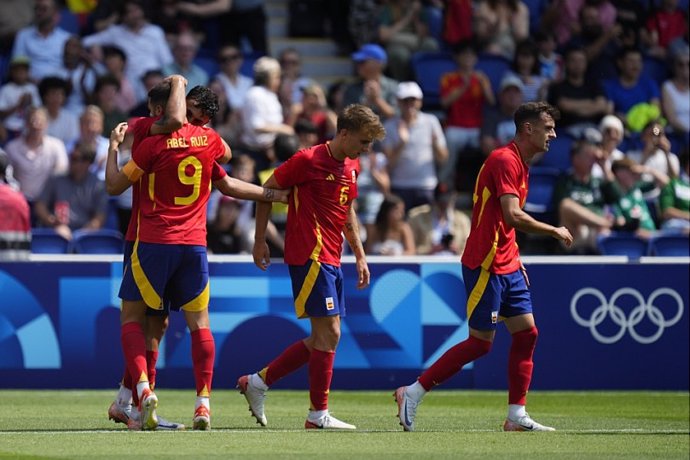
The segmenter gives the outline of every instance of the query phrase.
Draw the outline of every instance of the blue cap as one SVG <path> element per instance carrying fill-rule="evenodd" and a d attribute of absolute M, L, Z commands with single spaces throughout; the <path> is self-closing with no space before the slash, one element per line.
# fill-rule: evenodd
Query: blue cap
<path fill-rule="evenodd" d="M 351 55 L 352 59 L 357 62 L 369 60 L 374 60 L 382 62 L 387 62 L 387 55 L 384 49 L 380 46 L 376 44 L 370 43 L 369 44 L 365 44 L 356 52 Z"/>

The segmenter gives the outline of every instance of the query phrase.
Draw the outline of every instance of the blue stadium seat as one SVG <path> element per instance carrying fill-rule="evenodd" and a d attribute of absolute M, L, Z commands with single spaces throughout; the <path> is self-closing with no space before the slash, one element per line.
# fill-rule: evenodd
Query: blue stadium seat
<path fill-rule="evenodd" d="M 501 56 L 483 53 L 478 56 L 476 68 L 486 74 L 490 81 L 494 94 L 498 94 L 501 81 L 505 74 L 510 68 L 511 64 L 509 60 Z"/>
<path fill-rule="evenodd" d="M 248 77 L 253 79 L 254 75 L 253 68 L 254 64 L 259 58 L 263 56 L 263 54 L 254 52 L 252 53 L 243 53 L 243 62 L 240 68 L 240 73 Z"/>
<path fill-rule="evenodd" d="M 550 142 L 549 151 L 545 153 L 535 166 L 547 167 L 554 168 L 562 172 L 569 170 L 571 166 L 570 157 L 570 151 L 575 140 L 572 136 L 566 134 L 562 134 Z"/>
<path fill-rule="evenodd" d="M 602 255 L 621 255 L 629 257 L 631 259 L 637 259 L 648 254 L 648 242 L 636 236 L 632 233 L 626 232 L 613 232 L 607 236 L 600 236 L 597 240 L 598 248 Z"/>
<path fill-rule="evenodd" d="M 424 106 L 425 110 L 440 107 L 440 81 L 443 74 L 457 70 L 457 65 L 451 53 L 439 52 L 418 52 L 413 55 L 411 61 L 412 68 L 416 79 L 422 89 L 424 96 Z"/>
<path fill-rule="evenodd" d="M 554 221 L 552 197 L 555 185 L 560 175 L 560 171 L 554 168 L 534 166 L 529 170 L 529 180 L 528 195 L 523 209 L 535 218 L 539 220 L 550 222 Z"/>
<path fill-rule="evenodd" d="M 74 252 L 80 254 L 123 254 L 124 239 L 121 233 L 117 231 L 109 229 L 101 229 L 99 230 L 84 230 L 74 232 L 71 246 Z"/>
<path fill-rule="evenodd" d="M 69 252 L 70 242 L 55 232 L 55 230 L 51 228 L 33 228 L 31 234 L 32 232 L 31 252 L 38 254 L 65 254 Z"/>
<path fill-rule="evenodd" d="M 690 237 L 681 235 L 665 235 L 661 234 L 651 238 L 649 242 L 649 256 L 656 256 L 687 257 L 690 257 Z"/>
<path fill-rule="evenodd" d="M 80 30 L 81 28 L 80 23 L 79 16 L 71 11 L 66 6 L 60 10 L 59 16 L 60 15 L 58 26 L 71 34 L 76 35 L 80 35 Z"/>
<path fill-rule="evenodd" d="M 547 5 L 547 1 L 543 0 L 523 0 L 529 11 L 530 27 L 530 31 L 532 35 L 539 30 L 540 25 L 541 17 Z"/>

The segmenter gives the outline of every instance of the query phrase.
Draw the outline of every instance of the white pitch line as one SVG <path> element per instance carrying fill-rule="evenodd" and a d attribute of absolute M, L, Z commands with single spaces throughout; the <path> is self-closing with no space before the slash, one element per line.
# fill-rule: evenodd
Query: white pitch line
<path fill-rule="evenodd" d="M 557 430 L 555 434 L 657 434 L 662 435 L 685 434 L 690 434 L 690 430 L 674 429 L 662 429 L 658 430 L 648 429 L 588 429 L 584 430 Z M 4 431 L 0 430 L 0 435 L 30 434 L 34 435 L 39 434 L 112 434 L 131 433 L 143 435 L 148 435 L 150 432 L 138 432 L 126 430 L 29 430 Z M 303 429 L 221 429 L 213 428 L 210 433 L 263 434 L 272 433 L 287 433 L 308 432 Z M 466 429 L 464 430 L 447 430 L 427 431 L 421 430 L 416 433 L 454 433 L 458 434 L 467 433 L 492 433 L 503 432 L 499 429 Z M 361 429 L 357 430 L 340 432 L 343 433 L 405 433 L 401 430 L 392 430 Z M 165 430 L 161 430 L 156 433 L 190 433 L 194 432 L 203 433 L 209 433 L 204 431 L 184 430 L 177 431 Z M 313 430 L 314 433 L 321 432 L 318 430 Z"/>

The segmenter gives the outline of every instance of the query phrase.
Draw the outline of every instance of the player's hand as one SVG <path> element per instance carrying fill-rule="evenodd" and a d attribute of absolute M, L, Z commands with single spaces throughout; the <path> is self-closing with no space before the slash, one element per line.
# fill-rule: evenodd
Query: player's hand
<path fill-rule="evenodd" d="M 563 242 L 568 247 L 572 246 L 573 238 L 569 230 L 565 227 L 558 227 L 554 229 L 553 237 Z"/>
<path fill-rule="evenodd" d="M 110 136 L 110 140 L 111 144 L 114 143 L 118 145 L 122 143 L 124 139 L 128 126 L 127 122 L 121 122 L 111 131 Z"/>
<path fill-rule="evenodd" d="M 362 258 L 358 258 L 356 262 L 356 266 L 358 275 L 358 280 L 357 289 L 363 289 L 369 286 L 370 282 L 370 273 L 366 259 Z"/>
<path fill-rule="evenodd" d="M 255 241 L 253 249 L 253 259 L 256 266 L 262 270 L 266 270 L 270 264 L 270 252 L 269 248 L 267 244 L 264 239 L 264 241 Z"/>
<path fill-rule="evenodd" d="M 163 80 L 168 80 L 172 83 L 176 81 L 181 82 L 184 87 L 186 87 L 188 83 L 187 79 L 181 75 L 175 74 L 167 77 Z"/>

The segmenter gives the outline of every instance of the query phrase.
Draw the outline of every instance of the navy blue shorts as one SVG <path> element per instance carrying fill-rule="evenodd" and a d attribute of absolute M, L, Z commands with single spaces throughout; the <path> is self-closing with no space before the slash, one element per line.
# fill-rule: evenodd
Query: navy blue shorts
<path fill-rule="evenodd" d="M 207 308 L 209 303 L 209 275 L 206 246 L 160 244 L 135 242 L 129 259 L 125 265 L 119 297 L 124 300 L 133 301 L 144 300 L 147 306 L 156 310 L 164 310 L 164 301 L 173 310 L 201 311 Z"/>
<path fill-rule="evenodd" d="M 499 275 L 491 273 L 483 268 L 471 269 L 463 265 L 462 269 L 464 283 L 468 294 L 467 305 L 467 315 L 470 327 L 477 330 L 488 331 L 496 329 L 496 325 L 500 318 L 507 318 L 532 313 L 532 307 L 531 296 L 523 275 L 520 270 L 507 274 Z"/>
<path fill-rule="evenodd" d="M 169 315 L 170 309 L 170 303 L 167 299 L 163 298 L 162 300 L 163 308 L 159 310 L 158 309 L 148 308 L 146 310 L 146 316 L 165 316 Z M 123 268 L 127 269 L 126 268 L 130 260 L 134 245 L 134 241 L 125 241 L 124 248 L 124 253 Z"/>
<path fill-rule="evenodd" d="M 295 309 L 298 318 L 333 316 L 338 315 L 344 317 L 346 313 L 343 288 L 343 275 L 340 267 L 309 260 L 304 266 L 289 265 L 289 272 L 291 277 Z"/>

